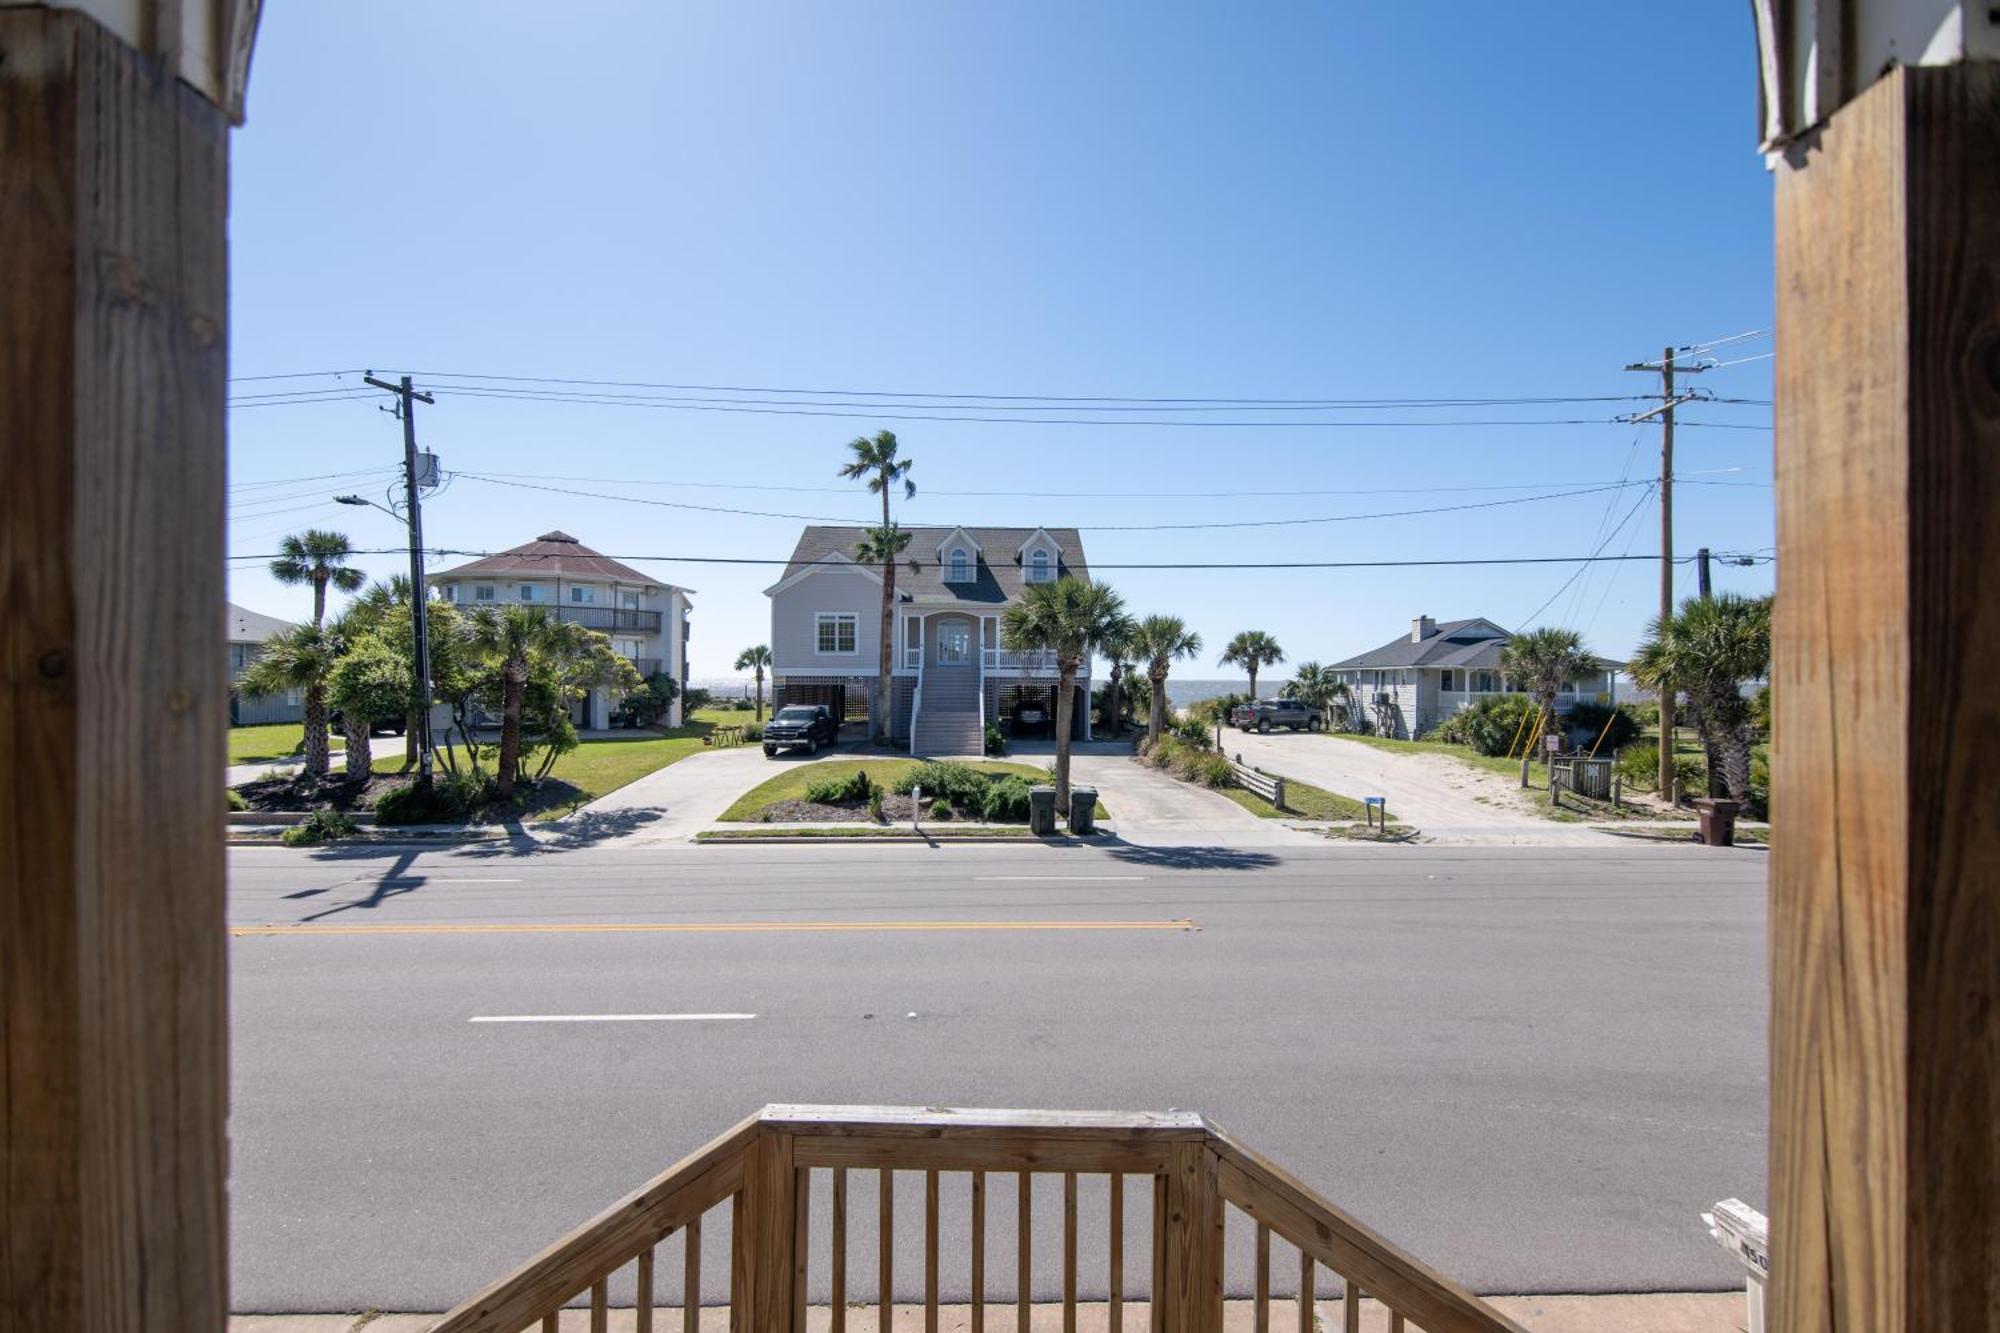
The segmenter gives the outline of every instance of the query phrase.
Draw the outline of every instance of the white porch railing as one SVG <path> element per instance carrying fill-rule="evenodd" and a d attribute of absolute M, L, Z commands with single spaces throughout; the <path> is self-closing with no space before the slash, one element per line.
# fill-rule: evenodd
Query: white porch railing
<path fill-rule="evenodd" d="M 920 669 L 923 661 L 923 652 L 921 644 L 913 646 L 906 646 L 903 651 L 902 664 L 905 669 Z"/>
<path fill-rule="evenodd" d="M 1057 656 L 1052 650 L 1013 651 L 994 648 L 982 649 L 982 667 L 988 671 L 1012 671 L 1046 673 L 1053 673 L 1058 669 Z"/>

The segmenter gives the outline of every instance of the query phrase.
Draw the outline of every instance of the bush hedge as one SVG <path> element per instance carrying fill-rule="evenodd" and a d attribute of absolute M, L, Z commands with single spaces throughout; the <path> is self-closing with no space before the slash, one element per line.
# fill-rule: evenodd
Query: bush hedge
<path fill-rule="evenodd" d="M 1568 728 L 1586 750 L 1596 745 L 1600 754 L 1614 753 L 1637 739 L 1640 733 L 1640 723 L 1628 705 L 1609 706 L 1592 702 L 1578 702 L 1566 718 Z"/>
<path fill-rule="evenodd" d="M 825 779 L 808 784 L 804 799 L 815 804 L 852 804 L 868 802 L 877 789 L 863 768 L 846 777 Z"/>
<path fill-rule="evenodd" d="M 1469 707 L 1454 714 L 1430 733 L 1430 739 L 1465 745 L 1486 756 L 1502 756 L 1518 749 L 1532 723 L 1530 719 L 1536 708 L 1533 698 L 1525 694 L 1504 693 L 1485 696 Z"/>
<path fill-rule="evenodd" d="M 379 823 L 389 825 L 459 822 L 485 803 L 488 795 L 484 784 L 465 774 L 436 773 L 428 794 L 415 782 L 385 792 L 375 803 L 374 810 Z"/>

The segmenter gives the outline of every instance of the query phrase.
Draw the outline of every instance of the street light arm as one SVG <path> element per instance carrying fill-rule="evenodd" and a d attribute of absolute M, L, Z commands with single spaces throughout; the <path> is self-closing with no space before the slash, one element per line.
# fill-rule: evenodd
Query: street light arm
<path fill-rule="evenodd" d="M 335 502 L 343 505 L 372 507 L 388 515 L 405 526 L 409 526 L 407 518 L 393 509 L 358 495 L 335 495 Z"/>

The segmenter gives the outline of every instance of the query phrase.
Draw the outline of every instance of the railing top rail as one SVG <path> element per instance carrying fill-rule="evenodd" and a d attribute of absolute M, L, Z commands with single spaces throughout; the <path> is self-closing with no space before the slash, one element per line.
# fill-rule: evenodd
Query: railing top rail
<path fill-rule="evenodd" d="M 770 1127 L 797 1134 L 827 1134 L 860 1133 L 877 1136 L 905 1133 L 915 1138 L 957 1133 L 980 1136 L 1023 1134 L 1063 1138 L 1127 1138 L 1138 1135 L 1168 1139 L 1199 1140 L 1209 1131 L 1201 1115 L 1185 1112 L 1109 1112 L 979 1108 L 776 1104 L 765 1107 L 755 1119 Z"/>
<path fill-rule="evenodd" d="M 1526 1333 L 1525 1329 L 1333 1205 L 1281 1167 L 1236 1140 L 1226 1130 L 1209 1124 L 1209 1142 L 1219 1161 L 1219 1177 L 1223 1196 L 1321 1263 L 1348 1278 L 1430 1333 Z"/>

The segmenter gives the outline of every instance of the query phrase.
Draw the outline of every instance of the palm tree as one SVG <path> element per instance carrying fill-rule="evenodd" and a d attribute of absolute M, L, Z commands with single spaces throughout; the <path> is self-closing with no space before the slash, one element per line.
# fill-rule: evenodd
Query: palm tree
<path fill-rule="evenodd" d="M 1002 644 L 1011 652 L 1047 650 L 1056 655 L 1059 679 L 1055 723 L 1057 758 L 1055 784 L 1058 810 L 1066 810 L 1069 801 L 1071 738 L 1075 683 L 1079 668 L 1125 618 L 1122 599 L 1108 586 L 1065 577 L 1055 582 L 1028 585 L 1019 600 L 1007 608 L 1001 619 Z"/>
<path fill-rule="evenodd" d="M 853 456 L 838 472 L 845 479 L 866 479 L 868 492 L 882 496 L 882 524 L 861 543 L 856 557 L 864 563 L 880 563 L 882 570 L 882 598 L 876 706 L 871 708 L 871 723 L 876 741 L 887 741 L 895 642 L 893 629 L 895 594 L 895 559 L 908 544 L 908 534 L 896 540 L 897 530 L 891 519 L 890 494 L 899 482 L 907 499 L 913 498 L 916 488 L 908 476 L 914 460 L 899 456 L 899 444 L 894 433 L 883 429 L 872 438 L 859 436 L 848 444 Z"/>
<path fill-rule="evenodd" d="M 1108 708 L 1107 729 L 1115 737 L 1123 727 L 1122 684 L 1125 673 L 1130 668 L 1133 651 L 1133 637 L 1137 629 L 1137 622 L 1128 616 L 1121 616 L 1099 646 L 1099 650 L 1107 660 L 1109 672 Z"/>
<path fill-rule="evenodd" d="M 881 643 L 876 700 L 870 711 L 872 732 L 876 741 L 885 742 L 889 739 L 889 715 L 894 644 L 893 617 L 895 561 L 908 546 L 913 534 L 891 522 L 883 527 L 866 529 L 863 539 L 856 545 L 856 559 L 865 564 L 879 564 L 882 568 L 883 601 L 881 613 Z"/>
<path fill-rule="evenodd" d="M 1188 629 L 1181 618 L 1169 615 L 1151 615 L 1140 621 L 1133 636 L 1132 651 L 1146 663 L 1150 689 L 1147 743 L 1149 748 L 1159 742 L 1165 727 L 1167 696 L 1166 683 L 1172 661 L 1193 659 L 1202 652 L 1202 640 L 1199 634 Z"/>
<path fill-rule="evenodd" d="M 1687 693 L 1712 774 L 1719 772 L 1730 799 L 1748 800 L 1752 750 L 1756 736 L 1751 704 L 1741 693 L 1741 683 L 1767 675 L 1771 652 L 1771 599 L 1724 593 L 1709 599 L 1689 598 L 1672 617 L 1654 621 L 1631 666 L 1634 679 L 1664 695 L 1669 690 Z"/>
<path fill-rule="evenodd" d="M 1219 664 L 1223 666 L 1237 666 L 1246 670 L 1249 680 L 1249 693 L 1253 702 L 1257 696 L 1257 678 L 1262 667 L 1278 664 L 1285 660 L 1284 652 L 1274 638 L 1259 629 L 1241 632 L 1232 639 L 1221 656 Z"/>
<path fill-rule="evenodd" d="M 317 625 L 298 625 L 273 635 L 264 644 L 259 657 L 244 671 L 240 686 L 249 695 L 274 695 L 297 689 L 303 692 L 303 744 L 305 776 L 323 778 L 330 769 L 327 711 L 327 682 L 340 654 L 332 637 Z"/>
<path fill-rule="evenodd" d="M 767 645 L 759 644 L 743 650 L 735 660 L 734 670 L 754 670 L 756 697 L 756 717 L 760 725 L 764 717 L 764 699 L 763 688 L 766 670 L 772 663 L 771 651 Z"/>
<path fill-rule="evenodd" d="M 482 607 L 472 619 L 471 636 L 473 648 L 498 664 L 502 685 L 502 725 L 495 794 L 504 801 L 512 798 L 520 768 L 522 709 L 532 661 L 538 654 L 569 656 L 581 654 L 588 631 L 573 622 L 551 620 L 541 606 Z"/>
<path fill-rule="evenodd" d="M 1281 692 L 1287 697 L 1294 698 L 1318 710 L 1324 726 L 1331 727 L 1335 704 L 1348 695 L 1348 687 L 1339 679 L 1335 671 L 1314 661 L 1307 661 L 1296 666 L 1292 679 Z"/>
<path fill-rule="evenodd" d="M 1556 695 L 1565 683 L 1597 668 L 1597 660 L 1585 650 L 1581 636 L 1578 632 L 1554 627 L 1542 627 L 1514 637 L 1503 647 L 1500 659 L 1501 669 L 1516 681 L 1526 685 L 1537 706 L 1536 730 L 1544 730 L 1552 723 Z"/>
<path fill-rule="evenodd" d="M 317 628 L 324 623 L 327 589 L 329 585 L 343 592 L 355 592 L 366 580 L 362 570 L 345 565 L 351 553 L 351 544 L 344 534 L 321 530 L 308 530 L 304 533 L 285 536 L 280 543 L 281 555 L 270 563 L 269 572 L 279 583 L 291 586 L 311 584 L 314 595 L 313 625 Z"/>

